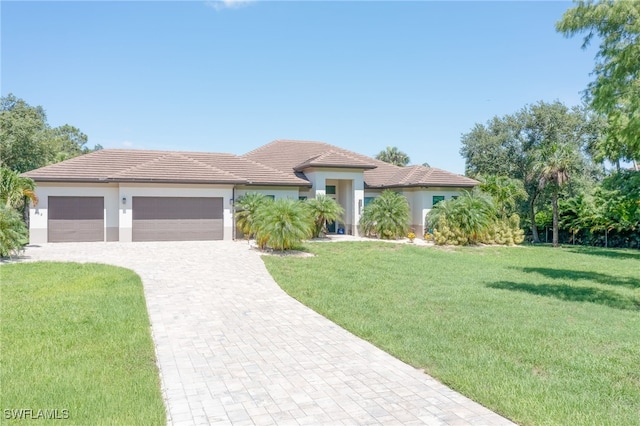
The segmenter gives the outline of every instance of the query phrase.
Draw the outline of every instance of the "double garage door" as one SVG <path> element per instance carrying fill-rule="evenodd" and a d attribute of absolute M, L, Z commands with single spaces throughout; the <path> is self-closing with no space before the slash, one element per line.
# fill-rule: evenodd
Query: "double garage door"
<path fill-rule="evenodd" d="M 132 241 L 176 241 L 219 240 L 223 239 L 223 198 L 205 197 L 132 197 L 133 214 L 132 233 Z M 48 230 L 48 242 L 68 242 L 105 241 L 104 197 L 49 197 Z"/>
<path fill-rule="evenodd" d="M 223 240 L 223 199 L 208 197 L 133 197 L 132 201 L 133 207 L 133 241 L 180 241 Z"/>

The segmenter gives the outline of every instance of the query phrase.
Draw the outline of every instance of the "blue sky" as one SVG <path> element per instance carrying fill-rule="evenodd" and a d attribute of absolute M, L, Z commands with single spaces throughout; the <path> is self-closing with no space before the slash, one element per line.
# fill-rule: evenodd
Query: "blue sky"
<path fill-rule="evenodd" d="M 413 164 L 426 163 L 458 173 L 464 173 L 464 159 L 459 155 L 461 135 L 494 116 L 515 112 L 526 104 L 557 99 L 569 105 L 579 104 L 594 64 L 595 48 L 581 50 L 581 38 L 567 39 L 555 32 L 554 24 L 572 4 L 566 2 L 249 2 L 238 6 L 207 2 L 61 2 L 1 1 L 1 94 L 12 93 L 31 104 L 45 107 L 50 125 L 72 124 L 89 136 L 89 145 L 100 144 L 107 148 L 124 148 L 244 153 L 275 139 L 297 139 L 323 141 L 372 156 L 387 146 L 396 146 L 410 155 Z"/>

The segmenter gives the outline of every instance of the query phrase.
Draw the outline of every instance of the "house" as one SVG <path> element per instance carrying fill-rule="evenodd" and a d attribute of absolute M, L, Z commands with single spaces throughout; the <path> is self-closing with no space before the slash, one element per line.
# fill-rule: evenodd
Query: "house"
<path fill-rule="evenodd" d="M 411 208 L 412 227 L 419 236 L 424 232 L 424 215 L 439 201 L 450 198 L 477 185 L 477 181 L 439 169 L 420 166 L 398 167 L 327 143 L 287 140 L 276 140 L 244 155 L 213 153 L 105 149 L 24 173 L 36 182 L 39 203 L 30 210 L 30 243 L 86 241 L 157 241 L 234 239 L 236 235 L 233 213 L 235 200 L 250 192 L 259 192 L 274 198 L 307 199 L 322 193 L 332 197 L 346 210 L 339 226 L 348 234 L 358 235 L 357 225 L 364 207 L 387 188 L 398 191 L 406 197 Z"/>

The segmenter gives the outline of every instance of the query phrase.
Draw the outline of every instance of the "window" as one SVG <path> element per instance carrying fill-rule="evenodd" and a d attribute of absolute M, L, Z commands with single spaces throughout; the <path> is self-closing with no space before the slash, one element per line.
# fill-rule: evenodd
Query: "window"
<path fill-rule="evenodd" d="M 275 195 L 264 194 L 266 195 L 265 196 L 266 198 L 271 200 L 275 200 Z"/>
<path fill-rule="evenodd" d="M 438 203 L 445 200 L 445 196 L 433 196 L 432 199 L 432 205 L 434 206 Z"/>
<path fill-rule="evenodd" d="M 329 195 L 335 195 L 336 193 L 336 186 L 334 185 L 327 185 L 326 188 L 326 194 Z"/>
<path fill-rule="evenodd" d="M 305 201 L 307 200 L 307 196 L 299 196 L 298 199 L 300 201 Z"/>
<path fill-rule="evenodd" d="M 365 197 L 364 200 L 364 207 L 365 207 L 371 203 L 375 200 L 375 197 Z"/>

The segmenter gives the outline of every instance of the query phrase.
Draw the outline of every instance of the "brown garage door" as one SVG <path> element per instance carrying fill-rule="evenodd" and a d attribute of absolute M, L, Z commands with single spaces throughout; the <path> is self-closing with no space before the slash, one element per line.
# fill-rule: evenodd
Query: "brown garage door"
<path fill-rule="evenodd" d="M 79 242 L 104 241 L 104 197 L 56 197 L 50 196 L 48 199 L 48 242 Z"/>
<path fill-rule="evenodd" d="M 185 241 L 208 240 L 223 240 L 223 199 L 208 197 L 133 197 L 133 222 L 132 237 L 133 241 Z"/>

